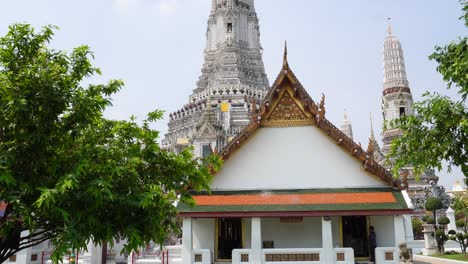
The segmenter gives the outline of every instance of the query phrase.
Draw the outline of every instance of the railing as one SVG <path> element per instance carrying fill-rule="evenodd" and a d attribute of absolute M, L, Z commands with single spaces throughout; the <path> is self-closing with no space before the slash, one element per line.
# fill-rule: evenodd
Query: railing
<path fill-rule="evenodd" d="M 341 264 L 354 264 L 354 250 L 351 248 L 334 248 L 334 263 Z"/>
<path fill-rule="evenodd" d="M 396 247 L 376 247 L 375 252 L 376 264 L 396 264 L 400 263 L 399 258 L 400 258 L 399 249 Z"/>
<path fill-rule="evenodd" d="M 207 249 L 196 249 L 192 250 L 192 263 L 197 264 L 211 264 L 211 255 L 209 250 Z"/>
<path fill-rule="evenodd" d="M 323 252 L 322 248 L 308 248 L 298 249 L 300 248 L 295 249 L 291 248 L 292 249 L 262 249 L 262 263 L 269 264 L 288 264 L 292 262 L 299 262 L 304 264 L 313 263 L 321 263 Z"/>
<path fill-rule="evenodd" d="M 234 249 L 232 252 L 232 262 L 233 264 L 238 263 L 244 263 L 242 264 L 250 263 L 250 259 L 251 249 Z"/>

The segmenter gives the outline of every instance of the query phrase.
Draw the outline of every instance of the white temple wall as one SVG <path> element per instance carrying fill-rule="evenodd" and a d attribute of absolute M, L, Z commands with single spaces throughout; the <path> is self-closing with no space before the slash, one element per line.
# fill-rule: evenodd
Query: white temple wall
<path fill-rule="evenodd" d="M 193 235 L 192 237 L 193 245 L 193 249 L 208 249 L 212 252 L 216 252 L 214 250 L 215 244 L 214 246 L 215 234 L 215 219 L 211 218 L 192 218 L 192 231 Z"/>
<path fill-rule="evenodd" d="M 279 218 L 261 218 L 262 234 L 262 241 L 274 241 L 274 248 L 322 248 L 321 217 L 305 217 L 302 222 L 289 222 L 291 223 L 280 222 Z"/>
<path fill-rule="evenodd" d="M 394 247 L 395 245 L 394 217 L 392 216 L 370 216 L 370 226 L 374 226 L 374 229 L 376 234 L 377 246 L 380 247 Z"/>
<path fill-rule="evenodd" d="M 365 171 L 360 161 L 338 145 L 317 127 L 308 127 L 268 128 L 261 128 L 239 149 L 232 154 L 221 170 L 214 177 L 212 184 L 212 190 L 234 190 L 238 189 L 247 190 L 304 189 L 321 188 L 349 188 L 372 187 L 389 187 L 384 182 L 375 176 Z"/>

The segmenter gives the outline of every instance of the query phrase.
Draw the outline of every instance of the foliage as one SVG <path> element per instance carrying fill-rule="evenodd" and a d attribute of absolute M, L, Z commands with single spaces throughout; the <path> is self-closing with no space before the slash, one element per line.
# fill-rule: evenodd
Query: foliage
<path fill-rule="evenodd" d="M 391 151 L 388 159 L 393 161 L 393 172 L 396 177 L 400 170 L 410 164 L 414 167 L 414 174 L 419 175 L 427 169 L 442 169 L 442 162 L 446 161 L 449 165 L 448 170 L 450 171 L 452 166 L 460 167 L 464 175 L 468 178 L 468 145 L 466 140 L 468 136 L 468 111 L 466 100 L 468 93 L 468 37 L 463 37 L 443 47 L 436 47 L 435 51 L 429 58 L 438 63 L 437 69 L 447 83 L 448 89 L 456 88 L 461 99 L 455 100 L 438 93 L 424 93 L 422 101 L 418 102 L 413 105 L 414 114 L 393 121 L 391 126 L 402 130 L 404 135 L 392 142 Z M 468 0 L 460 0 L 464 14 L 461 18 L 468 28 Z"/>
<path fill-rule="evenodd" d="M 438 224 L 441 225 L 446 225 L 450 223 L 450 221 L 448 217 L 444 216 L 440 217 L 439 218 L 437 221 Z"/>
<path fill-rule="evenodd" d="M 462 232 L 457 233 L 454 229 L 449 231 L 449 239 L 450 239 L 459 243 L 462 253 L 466 256 L 466 250 L 468 246 L 467 219 L 467 214 L 466 197 L 461 194 L 456 194 L 453 199 L 451 207 L 455 210 L 455 215 L 458 217 L 455 223 L 456 227 L 461 228 Z"/>
<path fill-rule="evenodd" d="M 455 230 L 451 230 L 447 233 L 449 234 L 448 238 L 458 243 L 459 243 L 461 251 L 463 255 L 466 255 L 466 250 L 468 246 L 468 233 L 457 233 Z"/>
<path fill-rule="evenodd" d="M 426 223 L 429 224 L 435 224 L 436 223 L 434 219 L 435 218 L 429 217 L 427 218 L 426 219 Z"/>
<path fill-rule="evenodd" d="M 417 218 L 413 218 L 412 221 L 412 225 L 413 233 L 415 237 L 420 237 L 422 235 L 423 227 L 423 222 Z"/>
<path fill-rule="evenodd" d="M 443 205 L 441 199 L 436 197 L 428 197 L 425 203 L 425 209 L 428 211 L 432 211 L 436 210 L 444 208 L 443 207 Z"/>
<path fill-rule="evenodd" d="M 465 226 L 465 222 L 464 219 L 460 219 L 455 221 L 457 222 L 455 223 L 457 227 L 464 227 Z"/>
<path fill-rule="evenodd" d="M 125 250 L 130 251 L 151 241 L 162 242 L 167 234 L 176 228 L 176 205 L 178 201 L 191 202 L 190 190 L 208 190 L 212 171 L 219 168 L 220 160 L 214 156 L 202 160 L 195 160 L 190 150 L 175 154 L 161 150 L 157 142 L 158 132 L 150 128 L 151 124 L 162 117 L 162 111 L 151 112 L 140 126 L 133 117 L 130 121 L 106 120 L 102 113 L 111 103 L 110 96 L 116 93 L 124 84 L 115 79 L 105 84 L 81 85 L 86 79 L 101 72 L 91 64 L 92 53 L 87 46 L 81 46 L 68 53 L 47 47 L 55 28 L 49 25 L 37 33 L 30 25 L 17 24 L 10 26 L 8 34 L 0 39 L 0 187 L 0 196 L 7 204 L 5 215 L 0 218 L 0 264 L 19 250 L 50 240 L 54 245 L 53 258 L 56 262 L 71 247 L 83 250 L 91 239 L 98 245 L 118 238 L 126 241 Z M 29 235 L 20 234 L 28 230 Z"/>

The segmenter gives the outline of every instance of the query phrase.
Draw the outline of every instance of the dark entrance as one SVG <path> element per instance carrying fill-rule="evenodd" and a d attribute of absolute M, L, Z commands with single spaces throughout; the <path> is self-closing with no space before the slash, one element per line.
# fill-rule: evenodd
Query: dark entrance
<path fill-rule="evenodd" d="M 217 242 L 218 246 L 217 251 L 217 259 L 232 259 L 232 250 L 242 248 L 242 224 L 240 218 L 222 218 L 217 220 Z"/>
<path fill-rule="evenodd" d="M 367 224 L 367 216 L 343 216 L 342 219 L 343 243 L 343 247 L 350 247 L 354 249 L 354 254 L 356 258 L 365 258 L 369 257 L 368 241 Z"/>

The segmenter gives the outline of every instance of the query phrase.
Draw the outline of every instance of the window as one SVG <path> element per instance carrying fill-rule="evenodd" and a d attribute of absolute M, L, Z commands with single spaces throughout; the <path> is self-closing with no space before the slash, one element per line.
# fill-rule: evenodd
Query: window
<path fill-rule="evenodd" d="M 206 145 L 202 145 L 202 155 L 201 155 L 203 158 L 208 156 L 212 154 L 211 146 L 208 144 L 204 144 Z"/>
<path fill-rule="evenodd" d="M 12 255 L 11 257 L 10 255 L 9 262 L 16 262 L 16 255 Z"/>
<path fill-rule="evenodd" d="M 32 254 L 31 257 L 31 261 L 37 261 L 38 259 L 38 254 Z"/>
<path fill-rule="evenodd" d="M 400 107 L 399 110 L 399 116 L 401 117 L 405 115 L 405 107 Z"/>
<path fill-rule="evenodd" d="M 230 33 L 232 32 L 232 23 L 227 23 L 227 32 Z"/>

